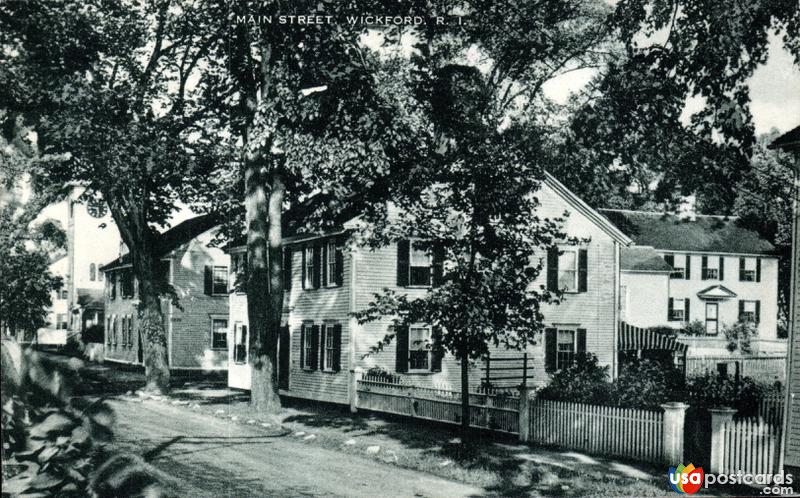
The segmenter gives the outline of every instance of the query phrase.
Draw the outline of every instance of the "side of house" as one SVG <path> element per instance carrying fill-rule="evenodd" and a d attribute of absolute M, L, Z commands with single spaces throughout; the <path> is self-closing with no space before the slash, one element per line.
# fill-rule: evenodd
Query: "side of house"
<path fill-rule="evenodd" d="M 63 279 L 64 284 L 61 288 L 50 293 L 51 301 L 51 305 L 47 312 L 46 320 L 48 324 L 37 331 L 37 335 L 36 342 L 41 345 L 65 345 L 67 340 L 67 333 L 69 325 L 68 291 L 67 287 L 68 269 L 69 259 L 67 255 L 63 255 L 49 265 L 49 270 L 52 275 L 59 276 Z"/>

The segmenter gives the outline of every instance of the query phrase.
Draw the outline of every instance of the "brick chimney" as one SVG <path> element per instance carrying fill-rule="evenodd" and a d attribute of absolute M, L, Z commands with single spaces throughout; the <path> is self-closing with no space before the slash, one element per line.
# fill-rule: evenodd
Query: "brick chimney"
<path fill-rule="evenodd" d="M 676 211 L 676 216 L 681 220 L 696 221 L 696 198 L 694 194 L 689 196 L 685 196 L 681 198 L 681 201 Z"/>

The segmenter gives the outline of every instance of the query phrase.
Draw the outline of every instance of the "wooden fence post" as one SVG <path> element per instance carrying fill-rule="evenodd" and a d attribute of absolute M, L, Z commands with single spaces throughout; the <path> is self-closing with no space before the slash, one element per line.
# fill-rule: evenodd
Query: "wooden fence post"
<path fill-rule="evenodd" d="M 520 392 L 518 412 L 518 426 L 519 440 L 523 442 L 529 442 L 530 438 L 530 401 L 529 397 L 530 389 L 524 385 L 520 387 Z"/>
<path fill-rule="evenodd" d="M 350 410 L 353 414 L 357 412 L 358 404 L 358 380 L 362 379 L 363 373 L 363 369 L 360 367 L 356 367 L 350 370 L 349 400 Z"/>
<path fill-rule="evenodd" d="M 685 413 L 689 405 L 679 402 L 670 402 L 660 405 L 664 410 L 662 438 L 663 458 L 665 463 L 674 465 L 678 465 L 683 461 L 684 445 L 684 435 Z"/>
<path fill-rule="evenodd" d="M 723 473 L 724 456 L 727 449 L 725 445 L 725 426 L 732 421 L 736 410 L 731 408 L 718 408 L 714 409 L 709 409 L 711 416 L 711 438 L 710 467 L 709 472 L 714 473 Z"/>

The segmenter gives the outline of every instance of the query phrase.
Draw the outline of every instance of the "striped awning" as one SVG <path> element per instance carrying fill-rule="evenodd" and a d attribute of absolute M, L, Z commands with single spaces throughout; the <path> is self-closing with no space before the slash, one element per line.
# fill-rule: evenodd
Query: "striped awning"
<path fill-rule="evenodd" d="M 620 328 L 618 350 L 644 350 L 648 349 L 667 350 L 686 353 L 688 346 L 678 341 L 673 337 L 649 329 L 633 326 L 621 321 Z"/>

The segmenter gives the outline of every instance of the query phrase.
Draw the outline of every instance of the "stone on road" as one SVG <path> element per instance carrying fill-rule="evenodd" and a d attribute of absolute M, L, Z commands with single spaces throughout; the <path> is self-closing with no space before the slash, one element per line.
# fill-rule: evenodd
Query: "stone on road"
<path fill-rule="evenodd" d="M 483 495 L 484 490 L 415 471 L 403 469 L 369 458 L 317 447 L 275 431 L 247 425 L 233 424 L 226 420 L 161 403 L 133 403 L 116 399 L 112 404 L 118 418 L 114 431 L 115 441 L 123 448 L 142 455 L 151 463 L 177 480 L 184 496 L 232 497 L 267 496 L 426 497 L 453 497 Z"/>

